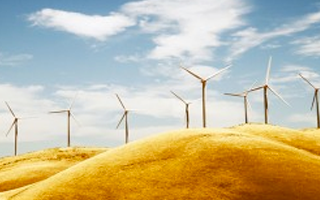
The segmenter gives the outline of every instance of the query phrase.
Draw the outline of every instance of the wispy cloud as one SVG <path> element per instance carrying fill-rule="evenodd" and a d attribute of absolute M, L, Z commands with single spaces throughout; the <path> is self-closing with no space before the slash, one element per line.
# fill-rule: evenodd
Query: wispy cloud
<path fill-rule="evenodd" d="M 298 20 L 283 25 L 267 32 L 260 32 L 257 28 L 249 27 L 234 34 L 234 40 L 231 45 L 230 52 L 230 56 L 227 60 L 232 60 L 249 50 L 264 43 L 269 40 L 282 36 L 287 36 L 309 29 L 312 25 L 320 22 L 320 11 L 307 15 Z"/>
<path fill-rule="evenodd" d="M 153 42 L 155 46 L 150 51 L 147 57 L 151 59 L 181 58 L 191 60 L 208 60 L 212 59 L 212 49 L 224 45 L 220 38 L 221 34 L 239 27 L 245 24 L 241 17 L 249 12 L 250 8 L 246 3 L 240 0 L 217 0 L 213 3 L 212 0 L 200 0 L 196 1 L 192 0 L 142 0 L 123 4 L 119 11 L 114 12 L 106 16 L 94 15 L 89 15 L 67 11 L 57 10 L 47 8 L 31 14 L 28 19 L 35 26 L 50 28 L 71 33 L 79 36 L 93 38 L 100 41 L 104 41 L 109 37 L 125 31 L 127 27 L 135 26 L 139 28 L 143 34 L 150 34 L 151 38 L 149 42 Z M 124 61 L 123 57 L 118 57 L 118 60 Z"/>
<path fill-rule="evenodd" d="M 8 67 L 18 66 L 23 64 L 28 61 L 33 59 L 33 55 L 29 54 L 24 54 L 10 55 L 2 53 L 0 53 L 0 66 L 10 66 Z"/>
<path fill-rule="evenodd" d="M 156 46 L 150 53 L 149 57 L 154 59 L 177 58 L 181 58 L 185 59 L 190 58 L 196 60 L 210 60 L 212 57 L 212 48 L 218 47 L 222 45 L 220 38 L 220 34 L 239 27 L 245 23 L 241 17 L 250 10 L 249 6 L 242 1 L 236 0 L 217 0 L 213 2 L 210 0 L 201 0 L 197 1 L 189 0 L 144 0 L 126 4 L 121 8 L 122 12 L 134 17 L 138 18 L 140 27 L 144 32 L 155 34 L 153 41 Z"/>
<path fill-rule="evenodd" d="M 124 63 L 138 62 L 142 60 L 143 60 L 143 56 L 136 54 L 135 55 L 131 55 L 125 56 L 127 55 L 121 55 L 117 56 L 114 58 L 117 62 Z"/>
<path fill-rule="evenodd" d="M 319 57 L 320 55 L 320 37 L 318 36 L 314 37 L 308 37 L 294 41 L 293 44 L 295 44 L 299 46 L 297 50 L 294 52 L 297 54 L 305 56 Z"/>
<path fill-rule="evenodd" d="M 276 84 L 281 84 L 293 82 L 298 80 L 301 79 L 299 75 L 298 74 L 300 73 L 308 75 L 308 76 L 312 74 L 316 74 L 312 68 L 305 66 L 291 64 L 287 64 L 289 65 L 282 66 L 280 70 L 274 76 L 271 81 Z"/>
<path fill-rule="evenodd" d="M 135 22 L 126 16 L 119 13 L 112 13 L 108 16 L 94 15 L 87 15 L 80 13 L 58 10 L 46 8 L 32 14 L 28 16 L 28 20 L 32 22 L 33 26 L 37 26 L 56 29 L 57 30 L 64 31 L 80 36 L 86 37 L 93 38 L 97 40 L 104 41 L 109 37 L 117 34 L 124 31 L 128 27 L 135 25 Z"/>

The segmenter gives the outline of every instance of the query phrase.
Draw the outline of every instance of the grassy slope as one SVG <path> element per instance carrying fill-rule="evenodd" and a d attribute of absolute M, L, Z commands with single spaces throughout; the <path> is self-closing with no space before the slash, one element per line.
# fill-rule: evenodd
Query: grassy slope
<path fill-rule="evenodd" d="M 306 145 L 299 140 L 304 140 L 304 133 L 279 127 L 260 125 L 248 125 L 226 129 L 204 129 L 184 130 L 163 134 L 128 144 L 108 151 L 76 165 L 28 188 L 2 193 L 2 197 L 11 197 L 11 199 L 111 199 L 221 199 L 238 200 L 242 199 L 251 200 L 273 200 L 318 199 L 320 195 L 320 158 L 316 153 L 319 145 L 311 140 L 313 133 L 307 136 L 306 142 L 311 142 Z"/>
<path fill-rule="evenodd" d="M 40 181 L 68 168 L 73 165 L 91 157 L 107 150 L 104 148 L 84 148 L 78 147 L 76 148 L 59 148 L 49 149 L 41 151 L 29 153 L 13 157 L 7 157 L 0 159 L 0 191 L 5 191 L 17 188 Z"/>

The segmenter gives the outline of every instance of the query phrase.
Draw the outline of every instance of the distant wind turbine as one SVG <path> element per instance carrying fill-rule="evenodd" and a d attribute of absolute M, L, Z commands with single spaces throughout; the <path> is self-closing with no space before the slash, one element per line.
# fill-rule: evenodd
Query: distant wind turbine
<path fill-rule="evenodd" d="M 128 120 L 128 116 L 129 110 L 127 109 L 126 108 L 118 94 L 115 94 L 123 109 L 124 109 L 124 113 L 121 118 L 116 128 L 118 129 L 124 119 L 125 121 L 125 143 L 127 144 L 129 141 L 129 133 Z"/>
<path fill-rule="evenodd" d="M 172 91 L 171 92 L 171 93 L 185 104 L 185 108 L 186 120 L 186 127 L 188 130 L 189 126 L 189 106 L 191 103 L 192 102 L 187 102 L 175 93 Z"/>
<path fill-rule="evenodd" d="M 20 119 L 34 118 L 35 117 L 31 117 L 19 118 L 17 117 L 10 106 L 9 106 L 8 102 L 5 102 L 6 105 L 10 112 L 14 118 L 13 122 L 6 134 L 7 137 L 13 128 L 14 126 L 15 130 L 15 140 L 14 153 L 15 157 L 17 155 L 18 141 L 18 123 Z"/>
<path fill-rule="evenodd" d="M 71 117 L 76 121 L 74 122 L 78 123 L 74 115 L 71 111 L 72 108 L 74 104 L 75 100 L 77 96 L 77 93 L 70 104 L 69 108 L 67 109 L 59 110 L 55 111 L 51 111 L 48 113 L 67 113 L 67 144 L 69 148 L 70 146 L 71 141 L 70 137 L 71 133 L 70 127 L 71 129 L 70 121 L 70 117 Z"/>
<path fill-rule="evenodd" d="M 182 66 L 180 67 L 184 70 L 193 76 L 201 81 L 202 87 L 202 108 L 203 124 L 204 129 L 206 126 L 206 102 L 205 100 L 206 96 L 205 94 L 207 81 L 208 81 L 216 76 L 220 74 L 224 71 L 230 68 L 231 66 L 232 65 L 227 65 L 227 66 L 214 73 L 214 74 L 206 78 L 203 78 L 186 68 Z"/>
<path fill-rule="evenodd" d="M 270 75 L 270 71 L 272 62 L 272 58 L 270 55 L 269 59 L 267 71 L 265 80 L 265 84 L 251 89 L 249 92 L 256 91 L 262 89 L 263 89 L 264 95 L 264 101 L 265 119 L 265 124 L 268 124 L 268 90 L 269 90 L 273 93 L 283 102 L 287 105 L 290 106 L 275 90 L 271 87 L 270 87 L 269 83 Z"/>
<path fill-rule="evenodd" d="M 250 89 L 252 89 L 255 83 L 254 83 L 249 90 L 247 90 L 241 93 L 226 93 L 224 94 L 230 96 L 243 97 L 244 101 L 244 105 L 245 117 L 245 123 L 248 123 L 248 107 L 249 103 L 248 98 L 247 99 Z"/>
<path fill-rule="evenodd" d="M 314 90 L 313 100 L 311 106 L 311 110 L 313 109 L 314 105 L 315 103 L 316 105 L 317 121 L 317 128 L 320 128 L 320 123 L 319 108 L 319 103 L 318 94 L 319 88 L 316 87 L 308 80 L 300 73 L 299 76 L 311 86 Z"/>

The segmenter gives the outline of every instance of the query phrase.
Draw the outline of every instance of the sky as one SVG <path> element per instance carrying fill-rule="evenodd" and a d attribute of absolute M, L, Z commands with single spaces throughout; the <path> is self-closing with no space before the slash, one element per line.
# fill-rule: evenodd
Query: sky
<path fill-rule="evenodd" d="M 34 0 L 25 1 L 11 0 L 0 0 L 0 156 L 13 155 L 14 131 L 5 136 L 13 121 L 13 117 L 6 106 L 6 101 L 19 119 L 18 153 L 22 153 L 47 148 L 67 146 L 67 113 L 55 114 L 47 114 L 51 110 L 68 109 L 74 98 L 72 111 L 77 121 L 71 119 L 71 146 L 94 146 L 115 147 L 124 144 L 124 127 L 115 128 L 124 112 L 114 93 L 119 94 L 127 108 L 132 110 L 129 115 L 130 142 L 164 132 L 185 127 L 184 104 L 171 94 L 171 90 L 190 102 L 190 128 L 198 128 L 202 127 L 201 98 L 201 84 L 198 80 L 179 67 L 184 66 L 202 77 L 208 77 L 230 63 L 232 67 L 207 82 L 207 127 L 229 127 L 244 123 L 243 99 L 235 97 L 225 96 L 225 92 L 240 93 L 249 89 L 254 82 L 256 87 L 264 83 L 269 56 L 273 59 L 270 76 L 270 84 L 291 106 L 286 105 L 273 94 L 269 92 L 269 120 L 271 124 L 293 128 L 307 128 L 316 126 L 316 112 L 310 110 L 314 90 L 297 75 L 301 73 L 315 85 L 320 87 L 319 75 L 320 39 L 320 2 L 316 0 L 303 1 L 299 0 L 266 1 L 256 0 L 147 0 L 128 1 L 124 0 L 112 1 L 94 0 L 90 1 L 80 0 L 48 1 Z M 249 122 L 264 122 L 262 90 L 249 94 L 250 107 L 249 112 Z"/>

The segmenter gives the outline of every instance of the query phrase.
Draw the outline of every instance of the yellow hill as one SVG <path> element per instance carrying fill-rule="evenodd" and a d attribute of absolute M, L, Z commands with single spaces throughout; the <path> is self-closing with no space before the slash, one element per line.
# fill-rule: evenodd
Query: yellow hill
<path fill-rule="evenodd" d="M 259 125 L 261 131 L 250 130 L 250 125 L 246 127 L 237 127 L 225 129 L 202 129 L 184 130 L 158 135 L 110 150 L 67 169 L 45 180 L 22 189 L 1 193 L 2 198 L 25 200 L 56 199 L 146 199 L 150 200 L 155 199 L 181 199 L 249 200 L 315 200 L 320 198 L 320 157 L 310 152 L 318 152 L 316 145 L 305 150 L 305 148 L 295 146 L 301 142 L 294 140 L 303 138 L 303 132 L 292 132 L 288 129 L 273 126 Z M 273 131 L 284 134 L 277 138 Z M 282 133 L 286 129 L 289 133 Z"/>
<path fill-rule="evenodd" d="M 291 146 L 308 151 L 315 154 L 320 155 L 320 129 L 305 129 L 300 131 L 283 127 L 261 124 L 245 124 L 239 126 L 233 127 L 233 129 L 251 134 L 259 136 L 284 143 Z"/>
<path fill-rule="evenodd" d="M 0 191 L 5 191 L 21 187 L 29 184 L 34 183 L 47 178 L 74 165 L 75 164 L 87 159 L 106 150 L 105 148 L 91 148 L 78 147 L 74 148 L 60 148 L 48 149 L 41 151 L 29 153 L 13 157 L 7 157 L 0 159 Z"/>

